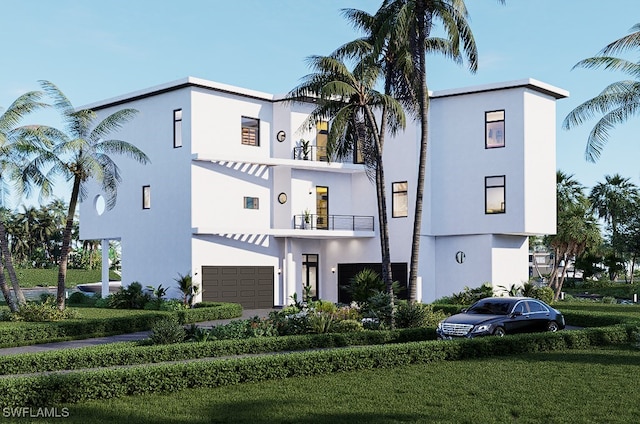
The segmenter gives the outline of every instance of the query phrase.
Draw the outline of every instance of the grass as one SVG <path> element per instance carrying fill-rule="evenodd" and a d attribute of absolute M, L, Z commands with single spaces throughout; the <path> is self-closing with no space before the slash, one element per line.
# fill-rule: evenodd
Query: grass
<path fill-rule="evenodd" d="M 16 269 L 16 274 L 21 287 L 28 288 L 46 286 L 57 286 L 57 268 L 43 269 L 31 269 L 23 268 L 21 269 Z M 79 284 L 94 283 L 102 281 L 101 269 L 90 270 L 74 269 L 68 269 L 66 283 L 66 288 L 72 288 Z M 110 270 L 109 279 L 119 281 L 120 277 L 114 272 Z M 8 282 L 8 275 L 5 270 L 5 276 Z"/>
<path fill-rule="evenodd" d="M 604 349 L 529 354 L 518 357 L 502 357 L 456 362 L 445 362 L 388 369 L 344 373 L 314 377 L 295 378 L 211 389 L 192 389 L 165 395 L 148 395 L 57 406 L 68 408 L 69 416 L 63 421 L 72 423 L 101 422 L 153 423 L 158 422 L 201 423 L 386 423 L 409 422 L 458 423 L 635 423 L 640 413 L 640 406 L 636 401 L 640 393 L 635 377 L 640 371 L 640 350 L 630 347 L 612 347 Z"/>

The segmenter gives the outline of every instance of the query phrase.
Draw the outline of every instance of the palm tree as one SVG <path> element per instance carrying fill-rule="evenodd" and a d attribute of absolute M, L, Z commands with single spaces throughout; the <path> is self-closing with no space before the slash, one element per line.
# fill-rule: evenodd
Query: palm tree
<path fill-rule="evenodd" d="M 608 175 L 605 176 L 605 182 L 598 182 L 592 189 L 589 195 L 592 207 L 597 216 L 605 221 L 610 228 L 613 246 L 617 243 L 618 227 L 628 217 L 640 198 L 640 194 L 636 185 L 631 182 L 629 178 L 624 178 L 618 174 L 612 176 Z"/>
<path fill-rule="evenodd" d="M 599 158 L 603 148 L 608 140 L 609 132 L 613 127 L 626 121 L 640 112 L 640 62 L 633 62 L 612 55 L 640 48 L 640 22 L 630 29 L 631 33 L 609 44 L 595 56 L 578 62 L 573 68 L 585 68 L 589 69 L 600 68 L 616 71 L 620 71 L 632 78 L 632 79 L 615 82 L 609 85 L 596 96 L 580 105 L 567 115 L 562 125 L 564 129 L 569 130 L 596 116 L 601 116 L 589 134 L 585 151 L 585 156 L 588 161 L 594 162 Z"/>
<path fill-rule="evenodd" d="M 36 178 L 35 174 L 30 174 L 31 170 L 25 170 L 22 165 L 23 153 L 32 149 L 30 134 L 32 127 L 24 126 L 18 126 L 23 117 L 36 110 L 48 106 L 40 101 L 42 92 L 32 91 L 19 96 L 0 117 L 0 188 L 1 192 L 0 203 L 4 207 L 4 196 L 7 186 L 11 182 L 21 195 L 28 190 L 28 184 L 29 178 Z M 0 219 L 0 252 L 8 273 L 18 305 L 24 305 L 26 301 L 18 282 L 8 244 L 5 223 L 4 219 Z M 17 307 L 14 301 L 8 295 L 9 291 L 6 284 L 1 262 L 0 264 L 0 288 L 11 310 L 15 312 Z"/>
<path fill-rule="evenodd" d="M 65 283 L 75 212 L 78 201 L 85 197 L 85 183 L 91 179 L 96 179 L 106 196 L 106 206 L 108 210 L 115 206 L 117 198 L 117 188 L 121 180 L 120 169 L 110 155 L 124 155 L 146 165 L 149 161 L 145 153 L 132 144 L 118 139 L 106 139 L 112 132 L 116 132 L 136 115 L 136 109 L 122 109 L 99 121 L 95 112 L 86 109 L 76 110 L 68 99 L 57 86 L 48 81 L 40 81 L 44 91 L 53 99 L 55 108 L 59 111 L 66 126 L 66 132 L 59 130 L 51 130 L 45 135 L 55 143 L 50 151 L 36 157 L 29 165 L 37 169 L 48 164 L 52 165 L 48 175 L 60 175 L 73 182 L 62 242 L 57 283 L 57 307 L 62 311 L 65 306 Z"/>
<path fill-rule="evenodd" d="M 553 249 L 555 258 L 554 266 L 550 278 L 550 285 L 554 292 L 555 299 L 558 300 L 567 272 L 569 261 L 591 248 L 601 243 L 600 229 L 592 212 L 588 198 L 584 195 L 583 188 L 572 176 L 558 170 L 557 177 L 557 231 L 555 235 L 546 236 L 546 243 Z M 560 274 L 560 262 L 564 260 L 564 266 Z"/>
<path fill-rule="evenodd" d="M 417 297 L 417 282 L 424 190 L 427 158 L 428 136 L 428 120 L 429 102 L 426 69 L 426 52 L 427 40 L 436 21 L 440 22 L 453 52 L 463 51 L 470 69 L 473 73 L 477 68 L 477 50 L 473 35 L 467 21 L 468 13 L 463 0 L 384 0 L 378 13 L 381 18 L 390 22 L 386 26 L 391 31 L 392 37 L 401 49 L 408 52 L 413 66 L 404 68 L 411 84 L 410 91 L 401 96 L 406 100 L 415 99 L 415 111 L 420 123 L 420 149 L 417 180 L 410 270 L 409 293 L 410 300 L 415 301 Z"/>
<path fill-rule="evenodd" d="M 294 101 L 304 99 L 311 95 L 319 98 L 318 105 L 310 115 L 306 125 L 311 128 L 318 120 L 331 120 L 331 125 L 329 133 L 328 148 L 330 154 L 336 158 L 343 158 L 357 150 L 361 146 L 365 155 L 365 163 L 369 169 L 375 170 L 376 189 L 378 198 L 378 214 L 380 229 L 383 279 L 389 293 L 393 295 L 390 260 L 386 202 L 382 156 L 384 137 L 387 131 L 394 133 L 405 125 L 405 117 L 400 103 L 390 96 L 377 92 L 375 86 L 381 77 L 381 68 L 368 56 L 362 56 L 351 72 L 338 57 L 326 56 L 311 56 L 308 61 L 315 72 L 303 78 L 303 82 L 292 90 L 287 97 Z M 382 118 L 380 126 L 375 116 L 376 111 L 381 111 Z"/>

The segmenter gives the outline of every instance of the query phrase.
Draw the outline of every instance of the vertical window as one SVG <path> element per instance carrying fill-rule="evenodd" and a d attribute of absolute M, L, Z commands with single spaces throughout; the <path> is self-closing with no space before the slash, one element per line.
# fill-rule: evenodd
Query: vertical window
<path fill-rule="evenodd" d="M 327 149 L 328 139 L 328 121 L 318 121 L 316 124 L 316 155 L 318 161 L 328 161 Z"/>
<path fill-rule="evenodd" d="M 505 110 L 500 110 L 498 111 L 485 112 L 485 145 L 486 149 L 493 148 L 505 147 Z"/>
<path fill-rule="evenodd" d="M 259 199 L 256 197 L 244 197 L 244 208 L 247 209 L 259 209 Z"/>
<path fill-rule="evenodd" d="M 143 209 L 150 209 L 151 202 L 150 193 L 150 187 L 151 186 L 147 185 L 142 187 L 142 205 Z"/>
<path fill-rule="evenodd" d="M 260 122 L 259 119 L 252 118 L 243 116 L 241 119 L 242 133 L 242 144 L 244 145 L 259 146 L 259 126 Z"/>
<path fill-rule="evenodd" d="M 408 184 L 405 180 L 404 182 L 396 182 L 392 183 L 392 217 L 408 217 Z"/>
<path fill-rule="evenodd" d="M 493 176 L 489 177 L 485 177 L 485 213 L 490 214 L 505 213 L 505 176 Z"/>
<path fill-rule="evenodd" d="M 182 147 L 182 110 L 178 109 L 173 111 L 173 144 L 174 148 Z"/>
<path fill-rule="evenodd" d="M 313 300 L 317 300 L 319 295 L 318 290 L 318 274 L 319 254 L 302 254 L 302 277 L 303 293 L 309 295 Z"/>

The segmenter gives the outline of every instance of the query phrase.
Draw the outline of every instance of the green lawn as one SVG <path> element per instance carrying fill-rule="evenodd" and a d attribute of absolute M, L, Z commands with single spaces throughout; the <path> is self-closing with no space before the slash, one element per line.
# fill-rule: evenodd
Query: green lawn
<path fill-rule="evenodd" d="M 72 423 L 101 422 L 154 423 L 160 422 L 189 423 L 394 423 L 398 422 L 477 423 L 636 423 L 640 414 L 640 405 L 637 401 L 640 395 L 636 377 L 640 372 L 640 350 L 629 347 L 612 347 L 604 349 L 540 353 L 511 357 L 498 357 L 476 360 L 438 363 L 397 368 L 270 381 L 211 389 L 195 389 L 164 395 L 147 395 L 58 406 L 68 408 L 69 416 L 63 421 Z"/>

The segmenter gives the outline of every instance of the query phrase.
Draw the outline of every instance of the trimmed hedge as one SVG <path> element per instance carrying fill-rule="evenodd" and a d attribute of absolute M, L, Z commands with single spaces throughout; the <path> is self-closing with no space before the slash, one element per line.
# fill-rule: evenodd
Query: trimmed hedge
<path fill-rule="evenodd" d="M 82 339 L 150 330 L 157 321 L 172 314 L 178 317 L 179 322 L 183 324 L 222 319 L 238 318 L 243 314 L 241 305 L 233 303 L 212 303 L 205 307 L 172 312 L 168 311 L 155 311 L 151 310 L 124 317 L 110 317 L 102 319 L 84 319 L 37 323 L 13 322 L 6 325 L 0 326 L 0 347 L 12 347 L 77 339 Z"/>
<path fill-rule="evenodd" d="M 122 343 L 84 348 L 12 355 L 0 357 L 0 375 L 41 372 L 140 364 L 248 354 L 258 354 L 272 352 L 297 351 L 311 349 L 402 343 L 416 341 L 435 340 L 436 334 L 434 329 L 423 328 L 388 331 L 367 331 L 347 333 L 320 334 L 297 336 L 265 337 L 236 340 L 221 340 L 196 343 L 187 343 L 164 345 L 142 346 L 131 343 Z"/>
<path fill-rule="evenodd" d="M 223 319 L 228 319 L 237 318 L 242 316 L 243 309 L 241 305 L 236 303 L 223 303 L 207 302 L 203 304 L 197 304 L 195 308 L 176 311 L 177 316 L 180 323 L 184 324 L 209 321 Z"/>
<path fill-rule="evenodd" d="M 613 327 L 569 332 L 526 334 L 503 338 L 484 338 L 456 341 L 432 341 L 352 348 L 334 349 L 213 361 L 204 361 L 174 364 L 148 365 L 114 369 L 56 374 L 31 377 L 5 378 L 0 380 L 0 408 L 20 406 L 40 406 L 141 394 L 176 391 L 188 388 L 214 387 L 298 376 L 307 376 L 349 371 L 393 367 L 419 363 L 425 364 L 445 360 L 457 360 L 490 356 L 588 347 L 628 342 L 635 327 L 615 326 Z"/>
<path fill-rule="evenodd" d="M 9 326 L 0 328 L 0 347 L 10 347 L 75 339 L 79 339 L 149 330 L 156 321 L 167 316 L 167 312 L 151 312 L 130 317 L 121 317 L 105 319 L 93 319 L 40 323 L 28 323 L 16 322 Z"/>

